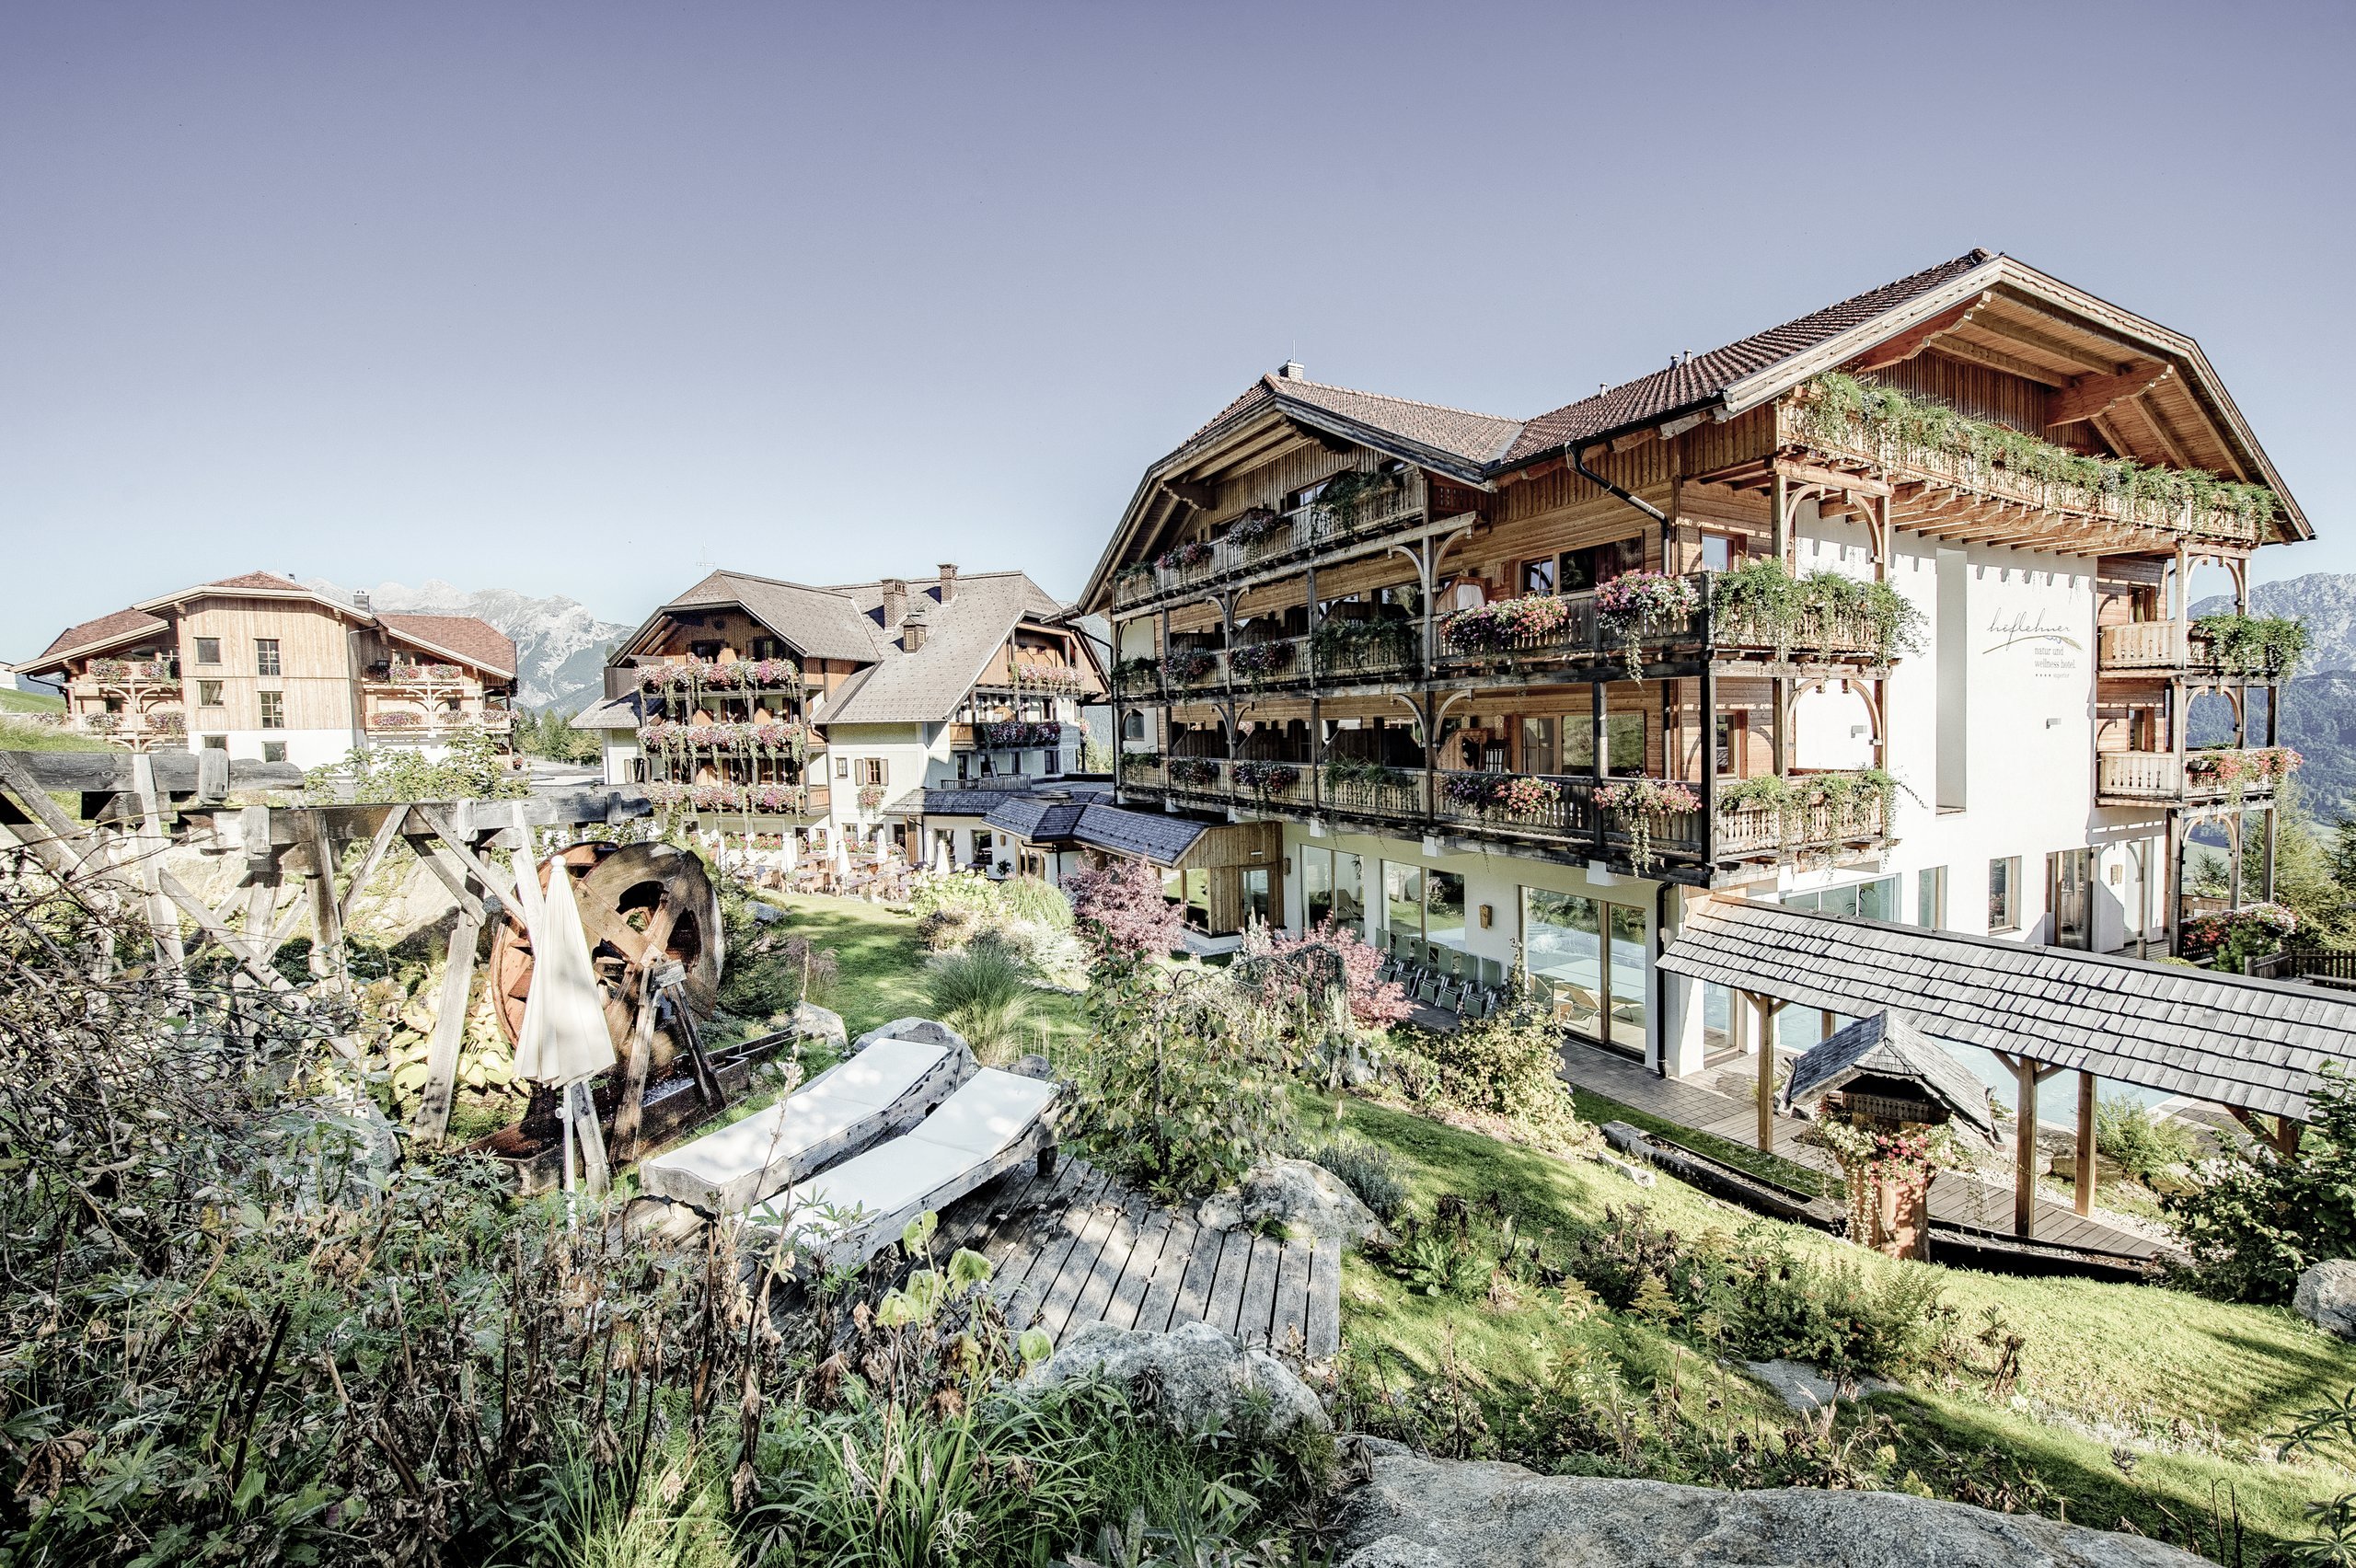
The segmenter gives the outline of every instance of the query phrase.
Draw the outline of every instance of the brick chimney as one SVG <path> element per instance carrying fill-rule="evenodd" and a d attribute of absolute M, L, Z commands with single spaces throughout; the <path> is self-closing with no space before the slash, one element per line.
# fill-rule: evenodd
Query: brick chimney
<path fill-rule="evenodd" d="M 907 584 L 904 580 L 887 579 L 882 582 L 882 602 L 883 624 L 887 630 L 897 628 L 904 618 L 907 597 Z"/>
<path fill-rule="evenodd" d="M 958 580 L 958 566 L 954 563 L 941 563 L 939 567 L 939 600 L 945 605 L 953 600 Z"/>

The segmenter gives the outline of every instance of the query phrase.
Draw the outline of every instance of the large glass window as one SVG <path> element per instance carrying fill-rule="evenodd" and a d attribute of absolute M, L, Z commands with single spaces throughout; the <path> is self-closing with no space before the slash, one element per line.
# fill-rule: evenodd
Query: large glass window
<path fill-rule="evenodd" d="M 1423 870 L 1421 867 L 1385 861 L 1382 868 L 1385 905 L 1384 929 L 1391 951 L 1401 951 L 1405 944 L 1422 938 Z"/>
<path fill-rule="evenodd" d="M 1242 914 L 1246 926 L 1254 921 L 1266 923 L 1271 914 L 1271 875 L 1268 867 L 1244 868 L 1241 874 Z"/>
<path fill-rule="evenodd" d="M 220 637 L 196 637 L 194 642 L 196 662 L 202 665 L 218 665 L 222 661 Z"/>
<path fill-rule="evenodd" d="M 1915 924 L 1926 929 L 1943 928 L 1946 922 L 1946 867 L 1925 868 L 1917 873 Z"/>
<path fill-rule="evenodd" d="M 1620 905 L 1606 905 L 1610 940 L 1609 989 L 1607 998 L 1609 1038 L 1611 1044 L 1641 1055 L 1645 1049 L 1645 971 L 1646 918 L 1642 908 Z"/>
<path fill-rule="evenodd" d="M 1787 906 L 1872 919 L 1893 920 L 1899 918 L 1900 878 L 1893 876 L 1787 895 L 1781 901 Z"/>
<path fill-rule="evenodd" d="M 1468 949 L 1464 878 L 1453 872 L 1434 870 L 1424 872 L 1425 938 L 1428 943 L 1463 954 Z"/>
<path fill-rule="evenodd" d="M 2020 862 L 2018 857 L 1992 859 L 1989 864 L 1988 928 L 1991 932 L 2008 932 L 2018 928 L 2018 891 Z"/>
<path fill-rule="evenodd" d="M 1553 774 L 1561 771 L 1560 737 L 1561 721 L 1552 716 L 1524 718 L 1520 725 L 1522 746 L 1522 771 L 1533 774 Z"/>
<path fill-rule="evenodd" d="M 1646 718 L 1640 713 L 1606 715 L 1606 739 L 1609 771 L 1612 776 L 1630 777 L 1642 776 L 1646 771 Z"/>
<path fill-rule="evenodd" d="M 1335 851 L 1334 857 L 1334 874 L 1333 886 L 1334 914 L 1335 921 L 1363 934 L 1365 909 L 1362 864 L 1360 857 L 1353 853 Z"/>
<path fill-rule="evenodd" d="M 1550 996 L 1556 1021 L 1579 1033 L 1600 1039 L 1606 993 L 1603 904 L 1589 897 L 1530 888 L 1524 890 L 1523 939 L 1525 963 L 1542 995 Z"/>
<path fill-rule="evenodd" d="M 1311 928 L 1333 917 L 1333 852 L 1327 849 L 1305 848 L 1301 853 L 1301 878 L 1304 928 Z"/>

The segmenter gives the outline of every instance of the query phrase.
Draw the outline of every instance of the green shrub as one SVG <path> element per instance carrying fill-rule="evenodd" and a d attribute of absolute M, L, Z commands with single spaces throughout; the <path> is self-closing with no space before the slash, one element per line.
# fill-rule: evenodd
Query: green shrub
<path fill-rule="evenodd" d="M 1454 1032 L 1436 1032 L 1424 1036 L 1420 1044 L 1436 1075 L 1438 1098 L 1461 1109 L 1505 1117 L 1522 1127 L 1543 1145 L 1571 1147 L 1586 1138 L 1574 1110 L 1570 1090 L 1560 1078 L 1561 1031 L 1533 1000 L 1525 997 L 1484 1019 L 1469 1020 Z"/>
<path fill-rule="evenodd" d="M 2199 1165 L 2189 1189 L 2164 1194 L 2161 1201 L 2193 1261 L 2185 1274 L 2199 1289 L 2227 1300 L 2287 1303 L 2300 1274 L 2316 1262 L 2356 1255 L 2356 1084 L 2336 1068 L 2327 1066 L 2311 1095 L 2308 1122 L 2296 1156 L 2285 1159 L 2269 1147 L 2235 1140 L 2218 1158 Z"/>
<path fill-rule="evenodd" d="M 1167 1200 L 1203 1196 L 1233 1184 L 1260 1159 L 1286 1146 L 1289 1130 L 1291 1063 L 1277 1031 L 1218 973 L 1196 969 L 1168 971 L 1132 965 L 1101 974 L 1091 994 L 1091 1038 L 1079 1068 L 1078 1129 L 1100 1164 Z"/>
<path fill-rule="evenodd" d="M 1361 1139 L 1337 1139 L 1302 1147 L 1298 1155 L 1322 1167 L 1347 1186 L 1377 1216 L 1387 1222 L 1395 1219 L 1404 1207 L 1408 1196 L 1403 1165 L 1387 1149 Z"/>
<path fill-rule="evenodd" d="M 909 911 L 919 917 L 945 909 L 965 910 L 977 917 L 990 911 L 994 903 L 993 883 L 986 877 L 976 872 L 960 871 L 945 877 L 923 879 L 910 894 Z"/>
<path fill-rule="evenodd" d="M 1053 885 L 1035 876 L 1024 875 L 1010 878 L 997 884 L 991 908 L 1004 919 L 1029 921 L 1054 930 L 1070 930 L 1075 921 L 1070 901 Z"/>
<path fill-rule="evenodd" d="M 933 908 L 920 915 L 916 923 L 916 935 L 929 951 L 941 952 L 962 947 L 981 928 L 980 913 L 965 906 L 952 905 Z"/>
<path fill-rule="evenodd" d="M 985 1064 L 999 1064 L 1012 1057 L 1034 997 L 1028 965 L 1015 951 L 996 940 L 977 939 L 962 951 L 940 954 L 931 960 L 922 981 L 932 1015 L 958 1030 Z"/>
<path fill-rule="evenodd" d="M 2144 1106 L 2101 1103 L 2096 1109 L 2096 1146 L 2098 1152 L 2115 1161 L 2131 1178 L 2146 1182 L 2168 1168 L 2188 1163 L 2197 1155 L 2199 1143 L 2191 1130 L 2176 1122 L 2155 1119 Z"/>

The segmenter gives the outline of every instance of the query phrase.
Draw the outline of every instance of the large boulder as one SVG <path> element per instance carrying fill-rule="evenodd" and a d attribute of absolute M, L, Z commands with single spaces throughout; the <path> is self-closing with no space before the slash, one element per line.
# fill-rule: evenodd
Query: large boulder
<path fill-rule="evenodd" d="M 1348 1186 L 1324 1168 L 1309 1160 L 1288 1158 L 1267 1160 L 1249 1170 L 1236 1190 L 1214 1194 L 1198 1206 L 1197 1221 L 1207 1228 L 1223 1229 L 1241 1226 L 1267 1227 L 1355 1241 L 1370 1239 L 1388 1245 L 1394 1238 Z"/>
<path fill-rule="evenodd" d="M 1720 1491 L 1650 1482 L 1541 1476 L 1514 1464 L 1385 1456 L 1371 1460 L 1371 1479 L 1344 1501 L 1341 1568 L 1738 1568 L 1805 1564 L 1817 1568 L 2197 1568 L 2203 1560 L 2157 1541 L 1900 1493 L 1806 1490 Z"/>
<path fill-rule="evenodd" d="M 1330 1429 L 1330 1419 L 1311 1389 L 1273 1356 L 1205 1323 L 1190 1322 L 1165 1333 L 1124 1329 L 1101 1320 L 1080 1331 L 1022 1378 L 1024 1387 L 1049 1386 L 1097 1372 L 1141 1397 L 1138 1402 L 1185 1433 L 1219 1425 L 1231 1432 L 1243 1427 L 1248 1406 L 1265 1399 L 1265 1432 L 1274 1436 L 1305 1424 L 1321 1431 Z"/>
<path fill-rule="evenodd" d="M 851 1042 L 849 1048 L 851 1055 L 857 1055 L 877 1041 L 886 1039 L 901 1039 L 968 1049 L 967 1042 L 958 1031 L 938 1020 L 915 1017 L 895 1020 L 865 1032 Z"/>
<path fill-rule="evenodd" d="M 2339 1259 L 2318 1262 L 2303 1273 L 2296 1283 L 2293 1308 L 2303 1317 L 2343 1339 L 2356 1340 L 2356 1260 Z"/>
<path fill-rule="evenodd" d="M 838 1013 L 803 999 L 797 1003 L 788 1017 L 785 1027 L 797 1038 L 825 1043 L 839 1047 L 847 1046 L 848 1037 L 846 1025 Z"/>

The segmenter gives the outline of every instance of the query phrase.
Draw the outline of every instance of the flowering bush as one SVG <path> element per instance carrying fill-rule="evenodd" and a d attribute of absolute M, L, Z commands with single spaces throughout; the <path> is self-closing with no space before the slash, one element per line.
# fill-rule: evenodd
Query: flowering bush
<path fill-rule="evenodd" d="M 885 788 L 880 785 L 865 785 L 859 789 L 857 799 L 859 809 L 862 812 L 874 812 L 883 805 L 885 798 Z"/>
<path fill-rule="evenodd" d="M 1287 640 L 1242 645 L 1230 651 L 1229 656 L 1230 668 L 1233 673 L 1256 680 L 1265 679 L 1289 668 L 1295 661 L 1296 644 Z"/>
<path fill-rule="evenodd" d="M 1490 772 L 1453 772 L 1441 775 L 1442 799 L 1460 808 L 1528 817 L 1548 811 L 1561 801 L 1561 787 L 1552 780 L 1532 777 Z"/>
<path fill-rule="evenodd" d="M 167 733 L 182 733 L 186 727 L 186 715 L 182 709 L 167 708 L 149 710 L 144 717 L 147 728 Z"/>
<path fill-rule="evenodd" d="M 1562 796 L 1561 787 L 1552 780 L 1530 776 L 1517 776 L 1510 778 L 1500 797 L 1499 805 L 1509 814 L 1525 816 L 1535 815 L 1550 810 L 1560 802 Z"/>
<path fill-rule="evenodd" d="M 1406 1020 L 1413 1009 L 1401 984 L 1381 978 L 1382 954 L 1349 926 L 1328 918 L 1303 934 L 1255 925 L 1245 934 L 1244 953 L 1275 961 L 1253 968 L 1253 975 L 1263 1006 L 1279 1014 L 1297 1014 L 1322 998 L 1311 993 L 1329 983 L 1344 991 L 1353 1020 L 1361 1025 L 1378 1028 Z"/>
<path fill-rule="evenodd" d="M 131 663 L 126 659 L 92 659 L 87 666 L 87 673 L 93 679 L 110 682 L 121 682 L 130 678 Z"/>
<path fill-rule="evenodd" d="M 1076 669 L 1059 665 L 1018 663 L 1012 669 L 1012 685 L 1020 690 L 1063 695 L 1078 695 L 1086 687 L 1081 672 Z"/>
<path fill-rule="evenodd" d="M 1218 656 L 1213 651 L 1200 648 L 1182 648 L 1171 651 L 1163 661 L 1163 668 L 1172 684 L 1184 686 L 1195 684 L 1207 677 L 1217 667 Z"/>
<path fill-rule="evenodd" d="M 1213 558 L 1214 548 L 1207 541 L 1195 540 L 1177 545 L 1158 558 L 1156 564 L 1166 571 L 1180 572 L 1207 564 Z"/>
<path fill-rule="evenodd" d="M 1114 685 L 1116 690 L 1134 692 L 1150 691 L 1158 685 L 1161 666 L 1151 657 L 1140 656 L 1122 660 L 1115 664 L 1112 672 Z"/>
<path fill-rule="evenodd" d="M 1442 625 L 1441 637 L 1450 648 L 1464 651 L 1499 651 L 1555 638 L 1569 624 L 1568 600 L 1558 594 L 1536 594 L 1500 600 L 1451 614 Z"/>
<path fill-rule="evenodd" d="M 726 690 L 799 689 L 802 671 L 791 661 L 780 659 L 715 661 L 689 660 L 641 667 L 637 678 L 641 690 L 669 690 L 702 687 Z"/>
<path fill-rule="evenodd" d="M 1256 505 L 1241 514 L 1230 527 L 1226 536 L 1232 545 L 1246 548 L 1261 544 L 1279 533 L 1285 526 L 1284 518 L 1273 509 Z"/>
<path fill-rule="evenodd" d="M 375 717 L 375 726 L 380 729 L 408 729 L 421 727 L 423 722 L 423 716 L 414 710 L 403 709 L 380 711 Z"/>
<path fill-rule="evenodd" d="M 977 737 L 984 749 L 1017 749 L 1058 746 L 1063 739 L 1063 727 L 1060 723 L 1028 721 L 997 721 L 977 725 Z"/>
<path fill-rule="evenodd" d="M 449 663 L 394 663 L 388 671 L 393 681 L 408 684 L 454 681 L 463 678 L 464 672 L 460 666 Z"/>
<path fill-rule="evenodd" d="M 1595 601 L 1599 617 L 1623 632 L 1623 663 L 1630 678 L 1639 677 L 1642 669 L 1641 633 L 1646 626 L 1686 619 L 1693 615 L 1700 606 L 1700 593 L 1692 582 L 1679 575 L 1641 571 L 1620 574 L 1597 588 Z"/>
<path fill-rule="evenodd" d="M 2240 973 L 2245 959 L 2278 951 L 2284 940 L 2297 929 L 2297 918 L 2293 911 L 2280 904 L 2262 903 L 2229 912 L 2201 917 L 2187 923 L 2182 935 L 2182 956 L 2198 961 L 2217 960 L 2216 967 L 2227 973 Z"/>
<path fill-rule="evenodd" d="M 1239 788 L 1264 793 L 1279 792 L 1291 789 L 1299 779 L 1299 769 L 1290 763 L 1239 761 L 1231 765 L 1230 772 L 1234 784 Z"/>
<path fill-rule="evenodd" d="M 1175 785 L 1197 787 L 1208 786 L 1217 779 L 1218 769 L 1217 760 L 1196 757 L 1177 757 L 1170 759 L 1167 770 L 1169 780 Z"/>
<path fill-rule="evenodd" d="M 1164 956 L 1180 945 L 1184 921 L 1183 909 L 1164 897 L 1161 874 L 1143 859 L 1121 859 L 1102 869 L 1077 870 L 1063 878 L 1063 889 L 1070 900 L 1078 931 L 1100 962 L 1120 963 Z"/>
<path fill-rule="evenodd" d="M 2219 781 L 2226 786 L 2233 800 L 2239 801 L 2249 785 L 2278 782 L 2303 767 L 2304 758 L 2296 750 L 2286 747 L 2266 748 L 2211 748 L 2188 754 L 2186 765 L 2189 781 Z"/>
<path fill-rule="evenodd" d="M 1655 841 L 1658 829 L 1671 813 L 1699 811 L 1701 802 L 1698 793 L 1681 783 L 1641 779 L 1602 786 L 1594 792 L 1595 804 L 1618 815 L 1631 835 L 1631 866 L 1639 875 L 1659 861 Z"/>

